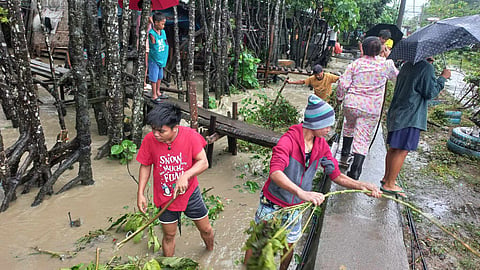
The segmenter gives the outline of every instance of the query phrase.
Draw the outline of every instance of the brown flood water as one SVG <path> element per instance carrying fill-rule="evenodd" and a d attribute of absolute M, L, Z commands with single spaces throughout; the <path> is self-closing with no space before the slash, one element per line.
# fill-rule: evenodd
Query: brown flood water
<path fill-rule="evenodd" d="M 108 237 L 77 253 L 74 258 L 62 260 L 43 254 L 36 254 L 34 247 L 63 254 L 75 250 L 75 241 L 90 232 L 110 226 L 109 217 L 115 219 L 136 207 L 136 184 L 130 177 L 126 168 L 117 161 L 105 158 L 101 160 L 93 160 L 93 167 L 95 184 L 91 186 L 80 186 L 61 194 L 48 197 L 37 207 L 30 207 L 39 189 L 33 189 L 29 194 L 21 195 L 22 188 L 17 189 L 18 199 L 12 203 L 7 211 L 0 214 L 0 238 L 3 243 L 0 247 L 0 257 L 2 261 L 2 269 L 56 269 L 73 266 L 79 263 L 88 263 L 95 260 L 96 246 L 101 248 L 100 262 L 107 262 L 116 254 L 126 260 L 127 255 L 143 255 L 152 252 L 147 248 L 146 239 L 136 245 L 132 240 L 117 252 L 114 248 L 113 238 L 121 240 L 125 237 L 123 234 L 112 232 L 112 237 Z M 200 263 L 203 269 L 225 269 L 242 268 L 235 265 L 235 260 L 240 260 L 243 255 L 241 249 L 246 237 L 243 232 L 248 226 L 258 202 L 258 194 L 241 193 L 233 186 L 240 185 L 245 181 L 235 177 L 240 173 L 234 169 L 248 161 L 248 155 L 240 153 L 236 157 L 222 151 L 226 146 L 226 139 L 222 139 L 215 147 L 213 167 L 204 172 L 199 178 L 201 188 L 214 188 L 207 194 L 220 195 L 226 207 L 214 224 L 216 246 L 214 252 L 206 252 L 197 230 L 191 225 L 182 226 L 182 235 L 177 237 L 176 256 L 192 258 Z M 49 119 L 42 121 L 47 138 L 54 138 L 58 129 L 58 122 L 53 108 L 42 104 L 42 114 Z M 2 119 L 2 132 L 7 146 L 17 138 L 17 131 L 8 127 L 10 123 Z M 78 168 L 65 172 L 55 186 L 56 191 L 65 183 L 76 176 Z M 92 149 L 94 156 L 99 148 L 105 141 L 105 137 L 96 136 L 94 130 Z M 68 211 L 73 219 L 82 218 L 82 227 L 69 227 Z M 74 138 L 73 115 L 69 110 L 67 120 L 70 136 Z M 130 162 L 130 170 L 134 176 L 138 178 L 138 162 Z M 157 233 L 161 238 L 161 230 L 157 226 Z"/>
<path fill-rule="evenodd" d="M 101 248 L 100 262 L 106 263 L 115 255 L 122 256 L 122 260 L 126 260 L 128 256 L 142 256 L 153 252 L 147 248 L 147 240 L 143 239 L 141 243 L 136 244 L 131 241 L 118 251 L 114 249 L 113 238 L 121 240 L 126 236 L 112 231 L 112 236 L 96 242 L 79 252 L 72 258 L 61 260 L 45 254 L 37 254 L 33 247 L 61 253 L 75 250 L 75 241 L 92 231 L 107 228 L 111 223 L 107 220 L 111 217 L 115 220 L 123 214 L 131 211 L 136 205 L 136 184 L 128 174 L 127 169 L 116 160 L 93 160 L 98 148 L 106 142 L 106 136 L 97 136 L 96 123 L 92 122 L 92 162 L 95 184 L 91 186 L 78 186 L 64 193 L 45 198 L 44 202 L 36 207 L 30 207 L 39 189 L 34 189 L 28 194 L 21 194 L 22 188 L 17 189 L 18 199 L 10 204 L 9 210 L 0 214 L 0 258 L 2 262 L 2 269 L 57 269 L 95 261 L 97 247 Z M 258 202 L 258 193 L 239 192 L 234 186 L 241 185 L 247 180 L 255 180 L 262 186 L 264 179 L 241 179 L 237 177 L 242 173 L 242 167 L 250 161 L 250 155 L 243 153 L 234 156 L 224 151 L 226 147 L 226 138 L 222 138 L 215 146 L 214 157 L 212 167 L 199 176 L 200 188 L 214 188 L 207 194 L 220 196 L 225 204 L 225 208 L 213 225 L 215 233 L 215 251 L 207 252 L 195 226 L 182 226 L 182 235 L 177 235 L 175 256 L 190 258 L 200 263 L 200 269 L 243 269 L 241 263 L 244 253 L 242 249 L 247 236 L 244 232 L 253 218 Z M 46 135 L 48 148 L 52 146 L 59 129 L 58 119 L 53 105 L 53 101 L 47 94 L 39 98 L 45 103 L 41 105 L 42 124 Z M 305 86 L 287 85 L 282 93 L 300 110 L 304 109 L 308 95 L 313 92 Z M 18 133 L 0 112 L 0 127 L 7 147 L 17 139 Z M 77 167 L 63 174 L 55 186 L 55 192 L 77 175 Z M 75 136 L 74 120 L 75 122 L 74 107 L 69 107 L 66 121 L 70 139 Z M 223 99 L 219 111 L 223 112 L 230 109 L 232 101 L 239 101 L 246 95 L 234 95 Z M 82 218 L 82 227 L 69 227 L 68 211 L 73 219 Z M 281 86 L 281 81 L 264 91 L 272 97 Z M 130 170 L 134 176 L 138 178 L 138 163 L 133 160 L 130 164 Z M 305 76 L 293 75 L 291 79 L 305 78 Z M 161 239 L 161 229 L 157 227 L 157 234 Z M 144 133 L 150 131 L 146 126 Z M 253 89 L 248 95 L 254 94 Z M 196 89 L 202 89 L 199 84 Z M 197 100 L 202 100 L 200 95 Z"/>

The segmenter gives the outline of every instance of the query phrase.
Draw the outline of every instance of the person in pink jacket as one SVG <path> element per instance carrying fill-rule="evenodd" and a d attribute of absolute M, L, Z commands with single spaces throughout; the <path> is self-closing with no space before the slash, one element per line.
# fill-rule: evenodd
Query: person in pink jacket
<path fill-rule="evenodd" d="M 311 202 L 315 205 L 320 205 L 324 200 L 324 194 L 312 190 L 312 183 L 316 172 L 321 166 L 331 180 L 340 185 L 348 188 L 372 191 L 371 196 L 380 197 L 381 193 L 378 187 L 370 183 L 360 182 L 354 180 L 340 172 L 337 161 L 333 156 L 325 138 L 328 134 L 335 121 L 334 109 L 327 103 L 312 93 L 308 99 L 308 104 L 305 111 L 304 122 L 290 127 L 288 131 L 282 136 L 277 144 L 273 149 L 270 164 L 270 174 L 262 190 L 259 206 L 255 215 L 255 221 L 267 220 L 272 217 L 272 213 L 282 208 L 306 202 Z M 287 235 L 287 241 L 291 245 L 300 239 L 302 230 L 301 216 L 297 221 L 288 228 L 292 231 Z M 287 269 L 293 255 L 291 251 L 281 263 L 280 269 Z M 249 258 L 259 254 L 252 254 L 252 250 L 246 250 L 244 263 L 248 265 Z M 283 217 L 286 223 L 297 217 L 298 212 Z"/>

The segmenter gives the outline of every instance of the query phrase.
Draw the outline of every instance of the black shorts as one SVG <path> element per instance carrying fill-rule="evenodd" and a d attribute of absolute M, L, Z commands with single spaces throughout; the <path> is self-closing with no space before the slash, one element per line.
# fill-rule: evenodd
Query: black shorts
<path fill-rule="evenodd" d="M 185 211 L 183 211 L 187 217 L 193 220 L 198 220 L 202 219 L 208 215 L 208 210 L 203 200 L 201 194 L 200 189 L 198 185 L 190 197 Z M 160 214 L 159 221 L 163 224 L 167 224 L 174 223 L 178 221 L 181 215 L 182 211 L 171 211 L 167 209 L 161 216 Z"/>

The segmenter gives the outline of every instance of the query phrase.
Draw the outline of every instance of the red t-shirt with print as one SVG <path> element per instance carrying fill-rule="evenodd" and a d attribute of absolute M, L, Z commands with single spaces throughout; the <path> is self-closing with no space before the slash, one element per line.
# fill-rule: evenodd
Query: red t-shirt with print
<path fill-rule="evenodd" d="M 136 160 L 145 166 L 153 165 L 153 178 L 154 202 L 157 207 L 163 207 L 173 196 L 176 181 L 183 173 L 192 167 L 195 161 L 194 157 L 200 153 L 206 144 L 205 139 L 198 133 L 194 130 L 188 127 L 178 126 L 178 134 L 168 150 L 168 144 L 159 141 L 154 137 L 153 132 L 148 133 L 143 140 L 137 155 Z M 197 176 L 190 178 L 188 189 L 184 194 L 178 195 L 176 200 L 169 206 L 168 210 L 175 211 L 185 211 L 190 196 L 198 185 Z"/>

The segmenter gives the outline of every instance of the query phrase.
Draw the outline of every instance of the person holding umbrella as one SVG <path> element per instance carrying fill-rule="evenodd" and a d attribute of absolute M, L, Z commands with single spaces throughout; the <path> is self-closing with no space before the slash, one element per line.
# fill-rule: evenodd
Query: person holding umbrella
<path fill-rule="evenodd" d="M 388 57 L 393 46 L 393 42 L 392 36 L 390 30 L 387 29 L 379 30 L 378 37 L 382 45 L 382 48 L 379 55 L 386 58 Z M 364 54 L 364 51 L 362 45 L 362 44 L 364 44 L 359 42 L 359 48 L 361 56 L 365 55 Z"/>
<path fill-rule="evenodd" d="M 444 69 L 439 77 L 435 78 L 434 69 L 427 59 L 433 55 L 441 54 L 448 51 L 470 45 L 480 43 L 480 31 L 478 31 L 478 23 L 480 19 L 480 14 L 470 16 L 447 18 L 421 28 L 405 39 L 401 40 L 393 49 L 389 58 L 406 62 L 402 67 L 397 80 L 391 105 L 387 115 L 387 123 L 388 133 L 387 142 L 390 146 L 387 152 L 385 174 L 381 182 L 383 190 L 388 193 L 406 196 L 402 188 L 396 185 L 396 179 L 409 151 L 416 150 L 418 143 L 420 131 L 427 129 L 427 101 L 436 97 L 443 88 L 446 80 L 451 76 L 450 70 Z"/>
<path fill-rule="evenodd" d="M 347 175 L 352 178 L 358 180 L 362 171 L 363 164 L 365 157 L 368 153 L 370 142 L 376 126 L 380 118 L 386 82 L 396 77 L 398 73 L 393 61 L 378 56 L 382 49 L 382 44 L 379 38 L 372 36 L 365 38 L 362 45 L 365 55 L 348 65 L 343 75 L 340 77 L 337 90 L 337 96 L 338 104 L 344 101 L 343 108 L 345 119 L 343 127 L 343 143 L 340 162 L 344 167 L 348 167 L 348 159 L 353 144 L 353 162 Z"/>
<path fill-rule="evenodd" d="M 396 184 L 396 179 L 400 171 L 408 152 L 416 150 L 418 145 L 420 132 L 427 129 L 427 101 L 435 98 L 444 87 L 445 81 L 450 78 L 451 74 L 450 70 L 444 69 L 440 76 L 436 79 L 433 65 L 425 59 L 417 63 L 407 62 L 402 66 L 395 85 L 394 94 L 390 107 L 387 114 L 387 127 L 388 131 L 387 142 L 389 148 L 387 151 L 385 162 L 385 173 L 381 183 L 381 190 L 387 193 L 406 197 L 404 190 Z"/>

